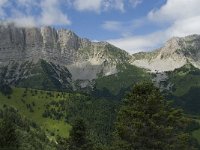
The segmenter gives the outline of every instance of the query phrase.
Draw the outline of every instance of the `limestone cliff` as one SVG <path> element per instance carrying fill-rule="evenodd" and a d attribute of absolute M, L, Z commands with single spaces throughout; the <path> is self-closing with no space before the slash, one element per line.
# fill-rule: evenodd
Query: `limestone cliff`
<path fill-rule="evenodd" d="M 62 29 L 58 30 L 51 27 L 33 28 L 20 28 L 13 25 L 0 25 L 0 67 L 5 66 L 12 63 L 9 62 L 15 62 L 19 64 L 23 64 L 25 62 L 32 62 L 36 64 L 40 60 L 44 60 L 50 63 L 66 67 L 72 75 L 72 80 L 92 80 L 97 78 L 98 74 L 108 75 L 113 74 L 117 72 L 116 64 L 123 63 L 128 61 L 130 57 L 128 53 L 122 50 L 117 48 L 110 44 L 105 42 L 92 42 L 87 39 L 78 37 L 76 34 L 69 30 Z"/>
<path fill-rule="evenodd" d="M 80 38 L 72 31 L 64 29 L 57 30 L 51 27 L 33 28 L 20 28 L 13 25 L 0 25 L 0 77 L 4 79 L 6 82 L 17 83 L 20 81 L 30 78 L 37 80 L 41 80 L 41 84 L 46 84 L 42 81 L 47 79 L 61 88 L 64 84 L 66 88 L 75 89 L 78 82 L 80 87 L 84 87 L 94 84 L 94 79 L 96 79 L 100 76 L 108 76 L 120 72 L 119 65 L 124 64 L 130 64 L 150 70 L 152 72 L 161 72 L 172 71 L 177 68 L 179 68 L 189 63 L 198 68 L 200 68 L 200 35 L 193 35 L 182 38 L 175 37 L 171 39 L 161 48 L 151 52 L 143 52 L 135 54 L 131 56 L 126 52 L 106 42 L 92 42 L 85 38 Z M 46 62 L 47 63 L 41 63 L 41 60 Z M 42 66 L 40 65 L 42 64 L 47 64 Z"/>
<path fill-rule="evenodd" d="M 179 68 L 189 63 L 193 64 L 195 67 L 200 68 L 200 35 L 193 35 L 182 38 L 175 37 L 171 39 L 161 48 L 155 51 L 145 53 L 141 53 L 135 54 L 132 57 L 131 64 L 144 68 L 148 69 L 153 72 L 159 72 L 172 71 L 177 68 Z"/>

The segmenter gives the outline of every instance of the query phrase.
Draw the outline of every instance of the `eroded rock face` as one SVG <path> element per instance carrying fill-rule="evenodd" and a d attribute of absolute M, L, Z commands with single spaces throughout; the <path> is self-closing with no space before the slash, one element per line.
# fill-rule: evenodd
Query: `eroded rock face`
<path fill-rule="evenodd" d="M 25 43 L 24 34 L 24 30 L 20 29 L 21 30 L 18 30 L 14 28 L 8 28 L 4 26 L 0 26 L 0 62 L 4 62 L 9 60 L 13 60 L 22 58 L 24 54 L 23 53 L 22 51 L 25 49 Z"/>
<path fill-rule="evenodd" d="M 21 52 L 23 53 L 25 58 L 22 57 L 21 60 L 23 60 L 24 59 L 37 61 L 40 57 L 41 59 L 42 50 L 41 48 L 43 44 L 43 38 L 39 29 L 35 28 L 31 28 L 27 29 L 17 29 L 19 30 L 23 30 L 24 32 L 23 38 L 25 43 L 24 44 L 22 40 L 21 43 L 22 44 L 26 45 L 25 46 L 23 51 Z"/>
<path fill-rule="evenodd" d="M 0 65 L 9 64 L 10 61 L 28 61 L 37 63 L 40 59 L 67 67 L 72 75 L 73 80 L 92 80 L 98 77 L 99 74 L 108 75 L 114 74 L 118 72 L 117 65 L 121 63 L 130 63 L 139 67 L 148 69 L 152 72 L 161 72 L 170 71 L 183 66 L 189 62 L 199 69 L 200 67 L 200 35 L 193 35 L 182 38 L 172 38 L 161 48 L 155 51 L 148 53 L 138 53 L 131 56 L 126 52 L 111 45 L 105 42 L 92 42 L 87 39 L 78 37 L 76 34 L 69 30 L 62 29 L 58 30 L 50 27 L 34 28 L 19 28 L 12 25 L 0 25 Z"/>
<path fill-rule="evenodd" d="M 21 61 L 19 62 L 28 61 L 37 63 L 40 59 L 67 67 L 70 71 L 72 73 L 73 79 L 78 80 L 78 79 L 91 80 L 97 78 L 98 74 L 103 72 L 106 76 L 117 72 L 116 65 L 123 62 L 128 60 L 129 56 L 127 52 L 121 50 L 105 42 L 92 42 L 87 39 L 81 38 L 71 31 L 62 29 L 56 30 L 50 27 L 34 28 L 19 28 L 12 25 L 0 25 L 0 64 L 2 65 L 7 64 L 11 61 Z"/>
<path fill-rule="evenodd" d="M 132 55 L 132 56 L 126 52 L 106 42 L 92 42 L 87 39 L 78 37 L 76 34 L 71 31 L 62 29 L 58 30 L 50 27 L 34 28 L 19 28 L 12 25 L 0 25 L 0 78 L 14 85 L 21 85 L 17 82 L 24 81 L 20 84 L 24 83 L 29 84 L 28 80 L 32 79 L 32 85 L 36 81 L 40 81 L 40 85 L 47 85 L 42 83 L 48 79 L 43 78 L 47 76 L 51 83 L 56 85 L 60 88 L 65 87 L 63 88 L 71 89 L 84 88 L 90 86 L 92 89 L 95 79 L 102 76 L 107 76 L 118 73 L 120 70 L 119 65 L 128 63 L 139 67 L 148 69 L 152 72 L 158 72 L 154 82 L 157 83 L 164 82 L 166 76 L 161 72 L 170 71 L 179 68 L 189 63 L 198 68 L 200 68 L 200 35 L 193 35 L 182 38 L 172 38 L 161 48 L 149 53 L 144 52 Z M 166 88 L 170 89 L 171 85 Z"/>
<path fill-rule="evenodd" d="M 150 53 L 144 53 L 134 54 L 132 57 L 131 64 L 136 65 L 136 66 L 148 69 L 152 72 L 158 72 L 173 71 L 173 70 L 181 67 L 188 63 L 192 63 L 195 67 L 200 68 L 200 36 L 198 35 L 192 35 L 182 38 L 178 38 L 176 37 L 169 40 L 162 48 Z"/>

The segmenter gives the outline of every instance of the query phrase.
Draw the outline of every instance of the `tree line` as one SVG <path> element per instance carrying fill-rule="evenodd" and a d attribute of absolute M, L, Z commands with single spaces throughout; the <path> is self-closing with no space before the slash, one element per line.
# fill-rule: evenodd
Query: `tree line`
<path fill-rule="evenodd" d="M 172 107 L 171 103 L 165 100 L 158 88 L 154 87 L 153 83 L 142 83 L 134 86 L 133 90 L 125 97 L 120 106 L 114 126 L 114 130 L 111 142 L 108 145 L 100 146 L 96 143 L 94 143 L 88 132 L 87 124 L 85 123 L 84 118 L 79 118 L 75 120 L 72 126 L 70 133 L 70 137 L 66 139 L 59 137 L 57 139 L 57 143 L 56 148 L 60 150 L 128 150 L 189 150 L 196 150 L 200 148 L 198 142 L 191 136 L 191 131 L 199 128 L 199 124 L 195 121 L 185 115 L 181 109 L 177 109 Z M 0 148 L 5 148 L 13 144 L 17 144 L 16 131 L 13 125 L 5 118 L 1 121 L 0 132 Z M 17 150 L 18 145 L 15 145 Z"/>

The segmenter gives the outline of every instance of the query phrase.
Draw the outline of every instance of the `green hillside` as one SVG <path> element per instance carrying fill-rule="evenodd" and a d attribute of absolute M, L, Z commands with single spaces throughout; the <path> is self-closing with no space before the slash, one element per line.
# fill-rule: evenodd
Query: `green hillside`
<path fill-rule="evenodd" d="M 200 87 L 200 70 L 196 68 L 192 65 L 191 64 L 187 64 L 181 68 L 177 69 L 176 70 L 172 72 L 168 72 L 169 78 L 169 82 L 173 83 L 173 94 L 177 96 L 182 96 L 187 93 L 188 93 L 191 88 L 196 87 Z"/>
<path fill-rule="evenodd" d="M 151 80 L 151 76 L 148 72 L 147 74 L 146 70 L 145 70 L 129 64 L 120 64 L 122 65 L 118 65 L 117 68 L 119 71 L 118 73 L 113 75 L 101 77 L 95 80 L 95 94 L 99 96 L 111 97 L 115 97 L 119 99 L 121 99 L 125 92 L 131 88 L 132 88 L 133 85 L 139 82 L 145 81 L 149 81 Z"/>
<path fill-rule="evenodd" d="M 10 106 L 18 110 L 19 114 L 28 118 L 39 125 L 49 139 L 55 141 L 57 137 L 68 138 L 71 126 L 77 118 L 83 118 L 87 125 L 88 129 L 88 133 L 93 142 L 102 145 L 107 145 L 111 143 L 114 129 L 114 124 L 116 117 L 116 113 L 118 109 L 120 101 L 124 96 L 136 83 L 144 81 L 151 81 L 152 75 L 145 70 L 128 64 L 122 64 L 117 66 L 119 72 L 113 75 L 107 76 L 101 76 L 99 73 L 99 78 L 94 81 L 94 87 L 90 95 L 82 92 L 83 93 L 71 92 L 70 82 L 70 75 L 67 70 L 62 70 L 65 68 L 60 68 L 44 61 L 42 61 L 30 70 L 37 73 L 36 74 L 27 78 L 20 79 L 15 83 L 11 93 L 5 90 L 7 87 L 1 84 L 0 89 L 4 91 L 0 95 L 0 108 L 2 109 Z M 194 115 L 198 117 L 200 113 L 199 91 L 200 87 L 200 70 L 189 64 L 172 72 L 167 72 L 169 78 L 167 83 L 172 83 L 173 87 L 171 93 L 168 92 L 168 97 L 170 100 L 174 100 L 176 106 L 183 108 L 186 113 Z M 200 141 L 199 130 L 197 130 L 192 133 L 194 137 Z M 58 76 L 62 77 L 64 85 L 59 83 Z M 26 88 L 24 87 L 31 87 L 35 89 Z M 61 71 L 61 74 L 56 73 Z M 55 92 L 57 91 L 64 91 L 62 92 Z M 45 89 L 45 91 L 40 89 Z"/>
<path fill-rule="evenodd" d="M 194 67 L 193 65 L 189 64 L 181 68 L 177 69 L 176 70 L 172 72 L 168 72 L 169 78 L 168 83 L 172 83 L 173 85 L 170 98 L 171 99 L 175 101 L 175 105 L 180 107 L 184 109 L 187 113 L 196 115 L 200 115 L 200 109 L 199 111 L 200 105 L 200 100 L 199 102 L 200 96 L 200 92 L 199 94 L 200 86 L 200 70 Z"/>
<path fill-rule="evenodd" d="M 194 136 L 198 141 L 199 144 L 200 142 L 200 129 L 193 131 L 192 136 L 193 134 L 193 138 Z M 195 120 L 199 123 L 200 123 L 200 120 Z"/>
<path fill-rule="evenodd" d="M 0 106 L 1 108 L 5 106 L 5 105 L 14 107 L 15 108 L 19 110 L 19 113 L 31 119 L 42 127 L 48 133 L 54 133 L 64 137 L 68 137 L 70 126 L 69 124 L 62 121 L 52 120 L 54 119 L 44 118 L 42 115 L 44 111 L 45 107 L 46 104 L 53 100 L 58 101 L 68 97 L 68 94 L 64 94 L 57 92 L 50 92 L 37 90 L 29 89 L 18 88 L 14 88 L 12 93 L 10 96 L 6 96 L 1 93 L 0 94 Z"/>
<path fill-rule="evenodd" d="M 35 150 L 33 149 L 42 150 L 56 150 L 57 146 L 55 142 L 51 142 L 53 141 L 47 136 L 44 130 L 34 122 L 20 114 L 19 113 L 15 108 L 3 105 L 5 107 L 0 109 L 0 140 L 1 150 L 17 150 L 15 149 L 23 150 Z M 5 147 L 7 148 L 1 148 L 3 147 L 1 146 Z"/>
<path fill-rule="evenodd" d="M 50 91 L 45 91 L 32 89 L 16 88 L 12 88 L 12 94 L 8 95 L 0 94 L 0 108 L 3 108 L 7 106 L 10 106 L 17 109 L 20 114 L 30 119 L 34 122 L 38 124 L 46 133 L 50 139 L 55 140 L 55 137 L 60 136 L 64 138 L 68 138 L 72 123 L 78 118 L 84 118 L 88 126 L 90 136 L 91 136 L 94 142 L 105 144 L 111 139 L 112 134 L 113 130 L 116 110 L 117 106 L 117 102 L 109 100 L 103 99 L 95 99 L 88 95 L 76 93 L 69 93 Z"/>
<path fill-rule="evenodd" d="M 62 66 L 62 67 L 53 63 L 46 62 L 45 60 L 41 60 L 36 63 L 26 61 L 22 63 L 14 62 L 6 66 L 2 67 L 0 67 L 0 82 L 2 83 L 6 83 L 17 87 L 30 88 L 45 90 L 67 91 L 72 91 L 71 80 L 71 75 L 67 68 Z"/>

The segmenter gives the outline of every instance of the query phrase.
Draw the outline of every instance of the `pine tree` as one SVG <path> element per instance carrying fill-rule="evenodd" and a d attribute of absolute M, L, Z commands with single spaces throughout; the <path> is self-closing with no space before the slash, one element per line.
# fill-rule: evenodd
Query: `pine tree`
<path fill-rule="evenodd" d="M 74 124 L 70 133 L 69 148 L 71 150 L 93 150 L 91 142 L 88 138 L 87 135 L 86 125 L 84 121 L 82 120 L 84 119 L 77 119 Z"/>
<path fill-rule="evenodd" d="M 190 144 L 191 139 L 190 135 L 186 132 L 187 126 L 188 128 L 189 119 L 185 118 L 181 110 L 175 109 L 170 106 L 163 97 L 158 89 L 154 87 L 152 83 L 145 83 L 136 85 L 131 93 L 127 95 L 119 112 L 118 117 L 116 123 L 116 128 L 114 145 L 114 149 L 119 150 L 179 150 L 177 149 L 185 150 L 192 149 L 192 146 Z"/>
<path fill-rule="evenodd" d="M 18 146 L 18 141 L 15 127 L 13 123 L 10 119 L 9 117 L 4 117 L 2 121 L 0 123 L 0 150 L 1 148 L 3 149 L 7 149 L 11 150 L 14 149 L 16 150 Z"/>

